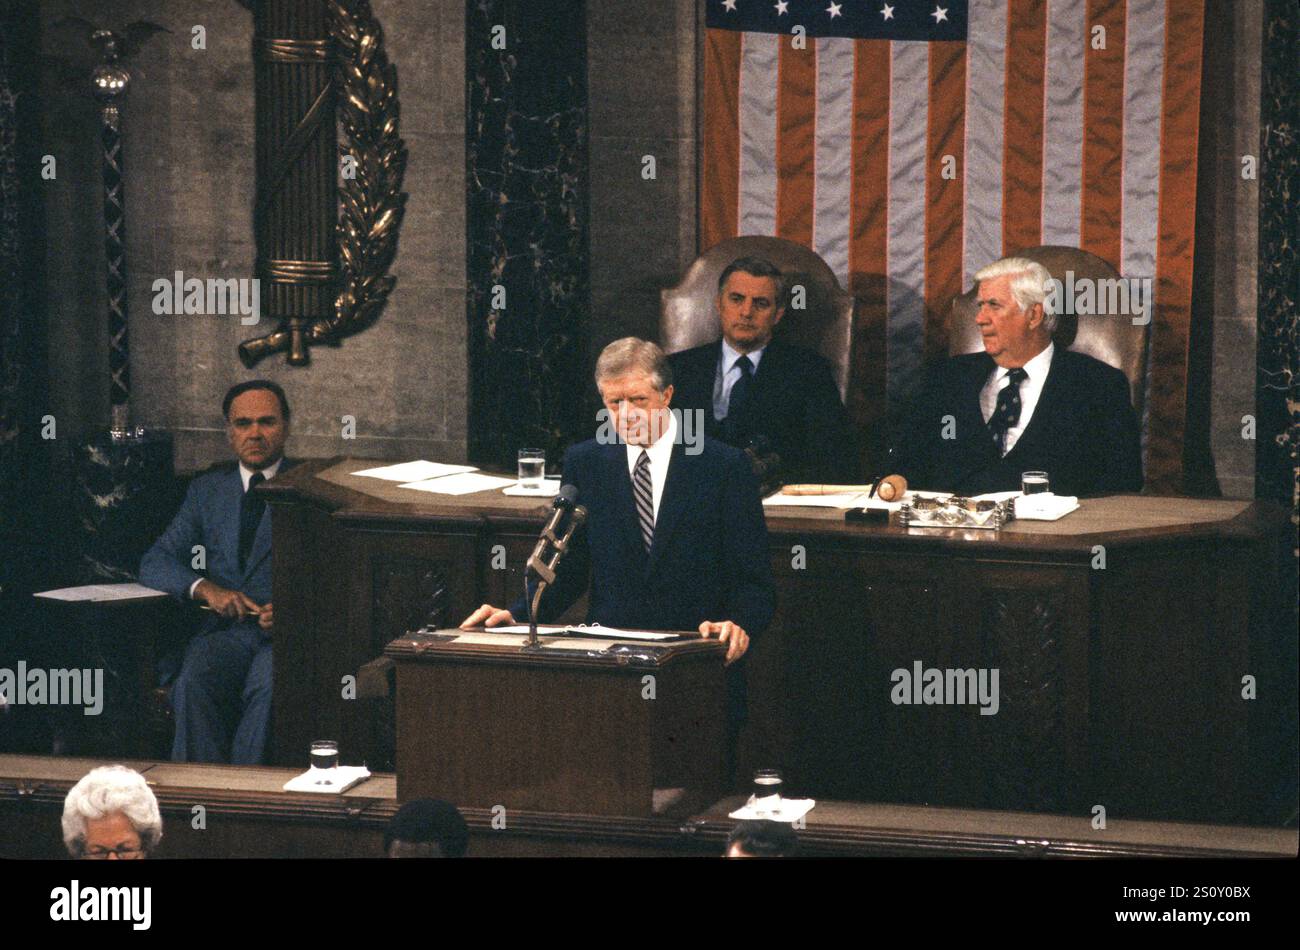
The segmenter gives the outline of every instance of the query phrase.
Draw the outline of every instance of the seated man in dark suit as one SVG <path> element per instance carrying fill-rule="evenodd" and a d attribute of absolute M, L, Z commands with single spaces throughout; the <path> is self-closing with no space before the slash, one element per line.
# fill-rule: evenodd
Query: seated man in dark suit
<path fill-rule="evenodd" d="M 263 760 L 271 707 L 272 657 L 270 634 L 273 625 L 271 541 L 271 516 L 264 499 L 252 489 L 291 463 L 282 458 L 289 427 L 289 406 L 283 390 L 273 382 L 255 379 L 232 387 L 223 402 L 228 438 L 239 463 L 219 466 L 193 479 L 178 515 L 141 560 L 140 582 L 179 598 L 200 601 L 211 611 L 190 643 L 172 693 L 176 730 L 172 756 L 178 762 L 231 762 L 235 764 L 259 764 Z"/>
<path fill-rule="evenodd" d="M 1091 495 L 1139 491 L 1143 485 L 1138 424 L 1129 397 L 1129 383 L 1122 372 L 1088 356 L 1056 346 L 1051 339 L 1056 320 L 1048 299 L 1050 275 L 1042 265 L 1020 257 L 998 261 L 978 272 L 978 316 L 985 352 L 949 358 L 929 377 L 895 446 L 896 468 L 914 488 L 967 494 L 1019 490 L 1024 471 L 1047 471 L 1052 491 L 1060 495 Z"/>
<path fill-rule="evenodd" d="M 768 261 L 752 257 L 735 260 L 720 275 L 716 306 L 723 334 L 720 340 L 669 356 L 676 385 L 676 408 L 702 413 L 706 434 L 740 448 L 752 448 L 760 455 L 775 453 L 773 481 L 830 483 L 857 481 L 859 464 L 851 423 L 826 360 L 812 351 L 772 336 L 785 311 L 785 287 L 781 271 Z"/>
<path fill-rule="evenodd" d="M 674 393 L 669 363 L 657 344 L 629 337 L 608 344 L 598 360 L 594 374 L 616 438 L 596 438 L 573 446 L 564 454 L 564 481 L 578 488 L 578 502 L 588 509 L 587 522 L 576 532 L 555 583 L 542 597 L 538 620 L 545 623 L 558 617 L 591 586 L 588 621 L 616 628 L 694 630 L 727 643 L 727 664 L 740 659 L 773 617 L 774 599 L 765 522 L 755 477 L 742 451 L 707 438 L 688 449 L 681 444 L 681 423 L 668 408 Z M 522 599 L 508 610 L 484 604 L 464 621 L 461 627 L 497 626 L 527 619 L 527 608 Z M 731 676 L 733 705 L 743 702 L 743 681 Z"/>

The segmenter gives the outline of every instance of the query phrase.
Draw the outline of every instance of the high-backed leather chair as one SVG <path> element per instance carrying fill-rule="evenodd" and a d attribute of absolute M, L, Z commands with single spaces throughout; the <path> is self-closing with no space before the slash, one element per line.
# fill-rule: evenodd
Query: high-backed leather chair
<path fill-rule="evenodd" d="M 755 256 L 766 259 L 780 269 L 786 278 L 787 288 L 799 285 L 805 289 L 804 309 L 788 308 L 775 332 L 818 353 L 828 361 L 843 399 L 849 393 L 854 300 L 841 286 L 825 261 L 811 249 L 788 240 L 766 236 L 743 236 L 721 242 L 697 258 L 677 285 L 661 291 L 660 345 L 669 354 L 715 341 L 722 335 L 715 305 L 718 278 L 727 265 L 739 257 Z"/>
<path fill-rule="evenodd" d="M 1134 324 L 1129 316 L 1109 315 L 1074 315 L 1061 313 L 1053 337 L 1055 344 L 1091 356 L 1123 371 L 1130 382 L 1131 399 L 1138 418 L 1142 419 L 1145 392 L 1148 326 Z M 1073 271 L 1074 281 L 1114 279 L 1120 276 L 1114 267 L 1102 258 L 1078 248 L 1062 246 L 1041 246 L 1024 250 L 1010 256 L 1023 257 L 1041 264 L 1068 292 L 1067 273 Z M 983 346 L 981 335 L 975 322 L 977 290 L 977 286 L 953 298 L 948 329 L 948 353 L 954 355 L 981 351 Z"/>

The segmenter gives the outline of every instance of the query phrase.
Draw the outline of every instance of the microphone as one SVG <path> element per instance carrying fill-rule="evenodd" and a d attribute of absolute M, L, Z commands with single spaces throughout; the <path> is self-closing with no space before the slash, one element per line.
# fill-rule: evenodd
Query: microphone
<path fill-rule="evenodd" d="M 529 646 L 537 646 L 537 612 L 543 592 L 555 579 L 559 563 L 567 549 L 574 532 L 585 519 L 587 512 L 584 506 L 576 504 L 579 492 L 573 484 L 564 484 L 552 504 L 552 512 L 526 565 L 524 582 L 525 596 L 529 612 Z M 536 589 L 529 591 L 529 577 L 538 579 Z M 567 525 L 561 534 L 556 534 L 567 513 L 568 517 Z"/>
<path fill-rule="evenodd" d="M 556 533 L 566 513 L 575 511 L 578 494 L 577 488 L 571 484 L 563 484 L 552 502 L 552 511 L 526 564 L 527 570 L 547 583 L 554 583 L 554 564 L 547 564 L 546 551 L 547 546 L 555 546 L 561 555 L 564 549 L 561 545 L 561 540 Z"/>

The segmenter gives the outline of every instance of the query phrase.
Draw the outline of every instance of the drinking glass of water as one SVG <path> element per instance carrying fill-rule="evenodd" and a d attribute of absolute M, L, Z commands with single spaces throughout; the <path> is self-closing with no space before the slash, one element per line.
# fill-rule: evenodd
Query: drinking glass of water
<path fill-rule="evenodd" d="M 777 813 L 781 806 L 781 794 L 783 787 L 783 777 L 781 771 L 774 769 L 761 769 L 756 771 L 753 782 L 753 792 L 748 803 L 755 811 L 762 815 L 769 815 Z"/>
<path fill-rule="evenodd" d="M 339 762 L 338 742 L 334 740 L 319 740 L 313 742 L 311 746 L 311 771 L 316 774 L 315 785 L 330 785 L 334 784 L 333 776 Z"/>
<path fill-rule="evenodd" d="M 543 449 L 537 448 L 521 448 L 518 452 L 518 486 L 523 489 L 540 491 L 544 487 L 545 465 L 545 454 Z"/>
<path fill-rule="evenodd" d="M 1048 473 L 1043 471 L 1030 471 L 1022 473 L 1022 494 L 1027 495 L 1050 492 L 1050 485 Z"/>

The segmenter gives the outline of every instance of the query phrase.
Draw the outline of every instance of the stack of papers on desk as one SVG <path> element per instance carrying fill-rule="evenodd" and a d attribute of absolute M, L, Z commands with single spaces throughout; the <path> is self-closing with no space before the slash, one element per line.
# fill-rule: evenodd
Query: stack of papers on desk
<path fill-rule="evenodd" d="M 354 475 L 381 479 L 400 483 L 400 488 L 450 495 L 461 495 L 501 488 L 516 484 L 514 479 L 481 474 L 475 466 L 439 463 L 422 460 L 368 469 L 352 473 Z"/>
<path fill-rule="evenodd" d="M 135 583 L 89 585 L 59 589 L 36 593 L 32 596 L 45 599 L 68 602 L 92 602 L 97 603 L 127 601 L 142 601 L 162 599 L 168 597 L 166 593 Z"/>
<path fill-rule="evenodd" d="M 502 488 L 516 483 L 514 479 L 503 477 L 485 475 L 476 471 L 470 471 L 457 474 L 451 474 L 436 478 L 402 484 L 397 487 L 446 495 L 461 495 Z"/>
<path fill-rule="evenodd" d="M 1016 518 L 1026 520 L 1041 520 L 1052 521 L 1057 520 L 1078 509 L 1080 505 L 1076 496 L 1060 496 L 1050 493 L 1037 493 L 1032 495 L 1018 497 L 1015 502 Z"/>
<path fill-rule="evenodd" d="M 869 492 L 828 494 L 822 495 L 786 495 L 778 492 L 762 500 L 765 507 L 825 507 L 841 509 L 866 508 L 897 512 L 903 501 L 886 502 L 878 497 L 869 497 Z M 942 498 L 950 497 L 948 493 L 917 491 L 908 491 L 904 498 L 910 501 L 919 497 Z M 998 500 L 999 496 L 980 496 Z"/>
<path fill-rule="evenodd" d="M 843 509 L 866 507 L 889 507 L 890 503 L 868 498 L 868 492 L 813 495 L 786 495 L 778 492 L 763 499 L 763 506 L 768 507 L 823 507 Z"/>
<path fill-rule="evenodd" d="M 388 481 L 403 482 L 416 482 L 461 473 L 478 471 L 474 466 L 438 463 L 421 460 L 368 469 L 352 473 L 353 475 L 376 478 Z"/>

